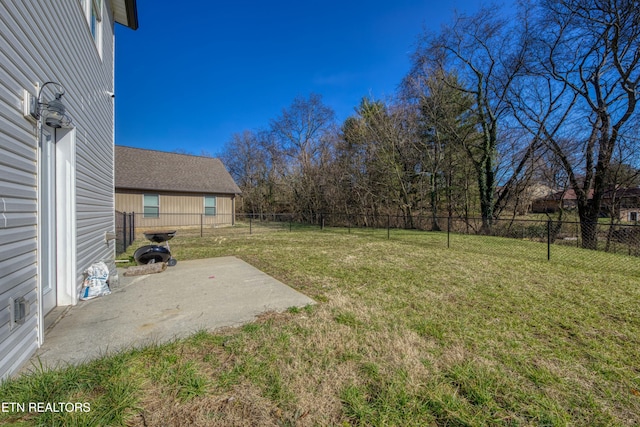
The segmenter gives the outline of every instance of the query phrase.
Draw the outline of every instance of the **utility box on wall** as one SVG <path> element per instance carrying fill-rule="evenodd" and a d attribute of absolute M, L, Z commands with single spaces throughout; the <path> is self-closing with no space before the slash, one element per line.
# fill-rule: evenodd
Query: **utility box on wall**
<path fill-rule="evenodd" d="M 26 318 L 30 315 L 30 303 L 27 299 L 23 297 L 18 298 L 10 298 L 9 303 L 10 301 L 10 312 L 11 328 L 25 323 Z"/>

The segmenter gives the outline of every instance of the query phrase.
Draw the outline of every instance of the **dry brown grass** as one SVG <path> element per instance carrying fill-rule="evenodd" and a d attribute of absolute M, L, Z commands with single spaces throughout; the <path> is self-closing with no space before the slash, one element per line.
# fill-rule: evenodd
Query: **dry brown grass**
<path fill-rule="evenodd" d="M 257 387 L 249 385 L 236 387 L 226 395 L 218 395 L 212 394 L 185 402 L 175 399 L 167 398 L 161 394 L 152 398 L 145 398 L 142 403 L 143 409 L 126 424 L 131 427 L 156 426 L 172 426 L 181 427 L 186 425 L 191 426 L 244 426 L 248 427 L 261 426 L 277 426 L 277 407 L 262 396 L 260 391 Z"/>

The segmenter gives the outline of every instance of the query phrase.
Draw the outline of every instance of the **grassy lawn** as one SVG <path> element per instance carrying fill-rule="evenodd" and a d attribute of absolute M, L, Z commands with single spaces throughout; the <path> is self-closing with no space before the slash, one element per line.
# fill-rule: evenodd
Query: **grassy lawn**
<path fill-rule="evenodd" d="M 3 402 L 90 402 L 91 412 L 31 414 L 0 412 L 0 425 L 182 425 L 313 426 L 317 425 L 398 426 L 617 426 L 640 425 L 640 264 L 639 259 L 598 253 L 571 248 L 564 248 L 548 263 L 545 245 L 523 241 L 471 236 L 452 236 L 451 249 L 446 249 L 446 235 L 435 233 L 395 232 L 388 241 L 385 232 L 307 231 L 199 238 L 177 237 L 170 242 L 175 257 L 180 260 L 228 255 L 237 256 L 315 299 L 319 304 L 278 314 L 271 313 L 244 327 L 212 333 L 203 331 L 186 340 L 127 352 L 82 366 L 27 375 L 0 385 Z"/>

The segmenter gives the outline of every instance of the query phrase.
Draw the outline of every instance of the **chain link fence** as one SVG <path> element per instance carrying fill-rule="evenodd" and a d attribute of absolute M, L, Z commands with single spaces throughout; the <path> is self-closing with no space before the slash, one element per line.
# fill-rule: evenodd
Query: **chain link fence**
<path fill-rule="evenodd" d="M 149 231 L 161 231 L 176 230 L 178 236 L 189 237 L 200 237 L 224 235 L 246 235 L 277 231 L 291 231 L 307 227 L 300 219 L 296 219 L 294 215 L 284 214 L 219 214 L 215 215 L 172 213 L 163 213 L 155 217 L 150 217 L 140 213 L 115 211 L 116 235 L 116 254 L 124 253 L 135 240 L 144 240 L 144 232 Z"/>
<path fill-rule="evenodd" d="M 126 213 L 115 211 L 116 239 L 116 254 L 118 255 L 125 252 L 127 249 L 133 242 L 136 238 L 135 229 L 135 213 Z"/>
<path fill-rule="evenodd" d="M 447 233 L 447 244 L 451 245 L 451 235 L 460 236 L 470 235 L 487 236 L 515 239 L 545 244 L 547 248 L 547 258 L 551 257 L 553 249 L 559 247 L 572 247 L 627 255 L 636 257 L 640 256 L 640 226 L 634 223 L 612 223 L 609 219 L 593 224 L 585 225 L 575 221 L 561 221 L 549 219 L 494 219 L 489 223 L 479 218 L 437 217 L 420 215 L 412 216 L 398 216 L 384 215 L 374 216 L 331 214 L 324 214 L 321 218 L 320 228 L 342 227 L 351 230 L 364 230 L 369 229 L 386 230 L 387 237 L 391 238 L 396 230 L 414 230 Z"/>
<path fill-rule="evenodd" d="M 495 219 L 488 223 L 479 218 L 437 217 L 422 215 L 407 216 L 324 214 L 312 215 L 292 214 L 219 214 L 213 217 L 202 214 L 162 214 L 157 218 L 146 218 L 141 214 L 116 212 L 117 252 L 122 254 L 135 239 L 144 239 L 143 232 L 151 230 L 178 230 L 177 236 L 190 237 L 249 235 L 282 231 L 302 231 L 310 228 L 351 233 L 363 232 L 385 238 L 400 237 L 399 231 L 409 230 L 440 233 L 443 244 L 450 247 L 459 239 L 468 236 L 488 236 L 513 239 L 538 243 L 535 250 L 548 259 L 561 255 L 563 248 L 584 248 L 636 257 L 640 257 L 640 226 L 632 223 L 621 223 L 601 222 L 591 225 L 586 229 L 579 222 L 544 219 Z M 493 246 L 500 245 L 500 240 L 491 240 Z"/>

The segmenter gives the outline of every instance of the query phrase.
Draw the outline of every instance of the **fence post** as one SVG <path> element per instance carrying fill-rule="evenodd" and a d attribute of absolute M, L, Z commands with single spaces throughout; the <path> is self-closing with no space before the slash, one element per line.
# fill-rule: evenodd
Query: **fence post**
<path fill-rule="evenodd" d="M 547 259 L 549 262 L 551 255 L 551 225 L 552 221 L 549 219 L 547 222 Z"/>
<path fill-rule="evenodd" d="M 125 214 L 125 218 L 124 222 L 125 226 L 125 248 L 131 244 L 133 240 L 132 237 L 133 220 L 132 216 L 133 212 L 127 214 Z M 127 223 L 127 217 L 128 219 L 128 226 L 126 225 Z"/>
<path fill-rule="evenodd" d="M 132 243 L 135 239 L 135 212 L 131 212 L 130 223 L 130 243 Z"/>
<path fill-rule="evenodd" d="M 579 248 L 580 246 L 580 237 L 581 233 L 580 224 L 579 222 L 576 222 L 576 247 Z"/>
<path fill-rule="evenodd" d="M 320 216 L 320 222 L 321 230 L 324 230 L 324 214 L 321 213 Z"/>
<path fill-rule="evenodd" d="M 203 237 L 203 219 L 204 215 L 202 214 L 200 214 L 200 237 Z"/>
<path fill-rule="evenodd" d="M 126 212 L 123 212 L 123 232 L 122 230 L 123 236 L 122 234 L 123 240 L 123 252 L 126 251 L 127 247 L 127 235 L 126 220 L 127 216 Z"/>
<path fill-rule="evenodd" d="M 451 219 L 451 214 L 449 214 L 449 215 L 447 218 L 447 248 L 450 248 L 450 237 Z"/>
<path fill-rule="evenodd" d="M 252 213 L 249 217 L 250 231 L 250 236 L 252 233 L 252 219 L 253 215 Z"/>

